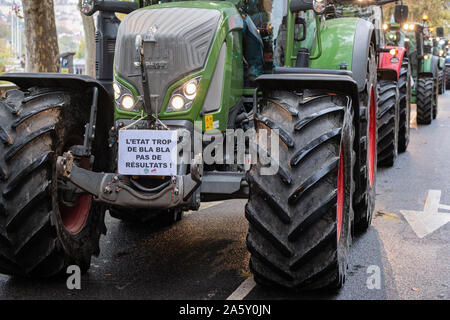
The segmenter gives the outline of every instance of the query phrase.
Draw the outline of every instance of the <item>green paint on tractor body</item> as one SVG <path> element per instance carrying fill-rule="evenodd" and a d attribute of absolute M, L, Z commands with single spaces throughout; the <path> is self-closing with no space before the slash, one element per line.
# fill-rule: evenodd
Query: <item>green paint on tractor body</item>
<path fill-rule="evenodd" d="M 436 56 L 431 42 L 427 39 L 430 35 L 426 24 L 422 23 L 409 23 L 407 29 L 403 26 L 397 23 L 387 23 L 388 28 L 385 31 L 387 40 L 389 44 L 397 46 L 405 47 L 407 50 L 412 72 L 411 72 L 414 83 L 411 89 L 411 103 L 417 103 L 417 95 L 416 90 L 417 82 L 420 77 L 432 75 L 434 78 L 438 76 L 433 67 L 433 63 L 435 63 Z"/>
<path fill-rule="evenodd" d="M 243 41 L 242 28 L 229 25 L 233 19 L 241 19 L 246 14 L 239 11 L 235 4 L 237 1 L 178 1 L 158 4 L 138 9 L 142 10 L 155 10 L 175 8 L 193 8 L 219 11 L 221 16 L 220 22 L 203 68 L 191 74 L 186 75 L 169 85 L 162 102 L 162 106 L 157 117 L 162 120 L 188 120 L 194 123 L 203 122 L 202 129 L 205 130 L 205 116 L 211 117 L 219 125 L 214 128 L 225 132 L 228 122 L 228 115 L 231 109 L 239 102 L 242 97 L 252 95 L 254 88 L 244 88 Z M 286 42 L 284 46 L 284 66 L 293 67 L 296 63 L 296 53 L 300 47 L 307 48 L 311 51 L 310 67 L 321 69 L 339 69 L 343 63 L 347 66 L 347 70 L 352 71 L 354 46 L 363 45 L 354 42 L 358 18 L 353 17 L 336 18 L 328 20 L 322 19 L 314 15 L 313 10 L 303 13 L 307 22 L 306 40 L 302 41 L 294 41 L 295 36 L 294 13 L 287 11 Z M 198 88 L 198 92 L 190 108 L 182 111 L 168 112 L 167 107 L 173 91 L 180 87 L 189 80 L 198 76 L 202 77 Z M 223 44 L 226 46 L 226 52 L 221 92 L 217 92 L 220 96 L 220 105 L 216 111 L 209 113 L 202 112 L 205 101 Z M 115 101 L 115 121 L 122 119 L 137 119 L 146 115 L 142 106 L 134 111 L 126 111 L 120 108 Z M 114 72 L 114 79 L 131 91 L 136 101 L 142 93 L 136 88 Z M 289 7 L 289 0 L 285 0 L 288 7 Z"/>

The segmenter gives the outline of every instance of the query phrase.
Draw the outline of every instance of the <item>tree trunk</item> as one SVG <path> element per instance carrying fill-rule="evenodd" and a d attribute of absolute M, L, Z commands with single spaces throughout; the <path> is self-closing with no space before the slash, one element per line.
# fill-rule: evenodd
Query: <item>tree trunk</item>
<path fill-rule="evenodd" d="M 22 0 L 25 23 L 26 45 L 26 72 L 58 72 L 58 67 L 56 57 L 59 51 L 55 21 L 54 6 L 53 0 Z"/>
<path fill-rule="evenodd" d="M 86 70 L 86 74 L 92 77 L 96 77 L 95 62 L 96 51 L 95 34 L 95 27 L 94 20 L 93 16 L 86 16 L 80 12 L 82 19 L 84 32 L 85 42 L 85 52 Z M 79 0 L 78 7 L 80 9 L 82 0 Z"/>

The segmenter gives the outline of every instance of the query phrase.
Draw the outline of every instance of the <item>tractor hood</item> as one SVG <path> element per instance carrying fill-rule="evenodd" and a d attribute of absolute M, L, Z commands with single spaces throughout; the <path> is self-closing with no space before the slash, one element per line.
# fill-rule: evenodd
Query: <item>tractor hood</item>
<path fill-rule="evenodd" d="M 121 22 L 118 33 L 115 54 L 115 74 L 132 85 L 143 95 L 140 67 L 134 63 L 139 60 L 135 45 L 136 36 L 140 35 L 145 39 L 144 44 L 144 59 L 147 66 L 150 92 L 153 112 L 161 110 L 164 98 L 169 87 L 177 81 L 190 74 L 204 68 L 208 54 L 220 22 L 221 12 L 213 9 L 187 8 L 167 8 L 145 9 L 135 11 L 130 14 Z"/>

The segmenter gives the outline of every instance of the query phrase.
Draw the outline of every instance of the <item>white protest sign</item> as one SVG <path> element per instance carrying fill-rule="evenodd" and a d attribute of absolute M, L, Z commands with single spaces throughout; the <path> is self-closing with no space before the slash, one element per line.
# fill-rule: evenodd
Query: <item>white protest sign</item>
<path fill-rule="evenodd" d="M 177 131 L 171 130 L 119 130 L 119 146 L 118 169 L 119 174 L 128 175 L 148 175 L 169 176 L 177 174 Z"/>

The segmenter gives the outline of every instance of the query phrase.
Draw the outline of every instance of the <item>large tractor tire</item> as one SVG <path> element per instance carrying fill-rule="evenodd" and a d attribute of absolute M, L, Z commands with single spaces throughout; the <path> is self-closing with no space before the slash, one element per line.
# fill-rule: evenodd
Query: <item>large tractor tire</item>
<path fill-rule="evenodd" d="M 94 201 L 90 195 L 82 194 L 70 198 L 70 202 L 63 191 L 64 183 L 57 178 L 55 166 L 56 158 L 72 146 L 83 143 L 84 124 L 88 123 L 90 100 L 81 98 L 79 93 L 74 93 L 63 89 L 31 88 L 27 90 L 14 90 L 7 92 L 6 97 L 0 101 L 0 273 L 20 276 L 41 278 L 55 276 L 65 271 L 66 266 L 73 264 L 78 265 L 84 273 L 89 267 L 92 255 L 99 255 L 99 240 L 101 233 L 107 233 L 104 221 L 104 209 L 102 205 Z M 90 168 L 89 159 L 80 159 L 79 165 Z M 97 161 L 93 164 L 94 170 L 98 168 Z"/>
<path fill-rule="evenodd" d="M 305 91 L 303 98 L 292 93 L 279 91 L 269 93 L 269 97 L 262 107 L 261 113 L 255 116 L 256 131 L 268 130 L 269 136 L 277 134 L 272 130 L 279 129 L 279 165 L 278 174 L 265 176 L 262 172 L 263 166 L 259 160 L 247 174 L 250 190 L 250 195 L 245 211 L 249 226 L 247 246 L 251 254 L 250 267 L 257 283 L 284 287 L 297 290 L 308 290 L 322 288 L 340 288 L 344 282 L 351 240 L 352 206 L 352 199 L 354 188 L 353 174 L 355 153 L 353 147 L 355 133 L 352 108 L 347 97 L 315 91 Z M 259 145 L 259 150 L 265 149 L 273 160 L 274 156 L 269 147 Z"/>
<path fill-rule="evenodd" d="M 378 82 L 378 161 L 378 165 L 388 167 L 392 167 L 394 164 L 398 154 L 399 121 L 399 107 L 397 83 L 393 81 L 382 80 Z"/>
<path fill-rule="evenodd" d="M 433 114 L 434 110 L 435 91 L 436 91 L 435 85 L 435 81 L 430 77 L 423 77 L 418 79 L 417 86 L 417 123 L 420 124 L 426 125 L 430 124 L 434 118 Z"/>
<path fill-rule="evenodd" d="M 404 58 L 401 69 L 398 83 L 399 93 L 399 108 L 400 112 L 399 127 L 398 150 L 401 153 L 406 151 L 409 144 L 410 136 L 410 131 L 411 97 L 411 71 L 409 62 L 407 58 Z"/>
<path fill-rule="evenodd" d="M 433 120 L 437 118 L 438 112 L 439 111 L 438 109 L 439 91 L 439 83 L 437 78 L 434 85 L 433 96 L 433 101 L 432 99 L 433 108 Z"/>
<path fill-rule="evenodd" d="M 449 90 L 450 90 L 450 65 L 448 65 L 445 67 L 446 79 L 446 89 Z"/>
<path fill-rule="evenodd" d="M 438 92 L 440 95 L 445 93 L 446 89 L 445 76 L 445 70 L 442 70 L 438 72 L 438 79 L 439 83 Z"/>
<path fill-rule="evenodd" d="M 378 136 L 377 127 L 377 106 L 378 102 L 377 93 L 377 70 L 374 45 L 370 47 L 370 53 L 367 64 L 367 76 L 366 87 L 360 95 L 360 105 L 361 109 L 360 120 L 360 163 L 356 167 L 359 174 L 357 178 L 360 186 L 355 192 L 354 199 L 354 232 L 359 233 L 363 233 L 370 227 L 375 207 L 376 185 L 377 163 L 377 134 Z"/>

